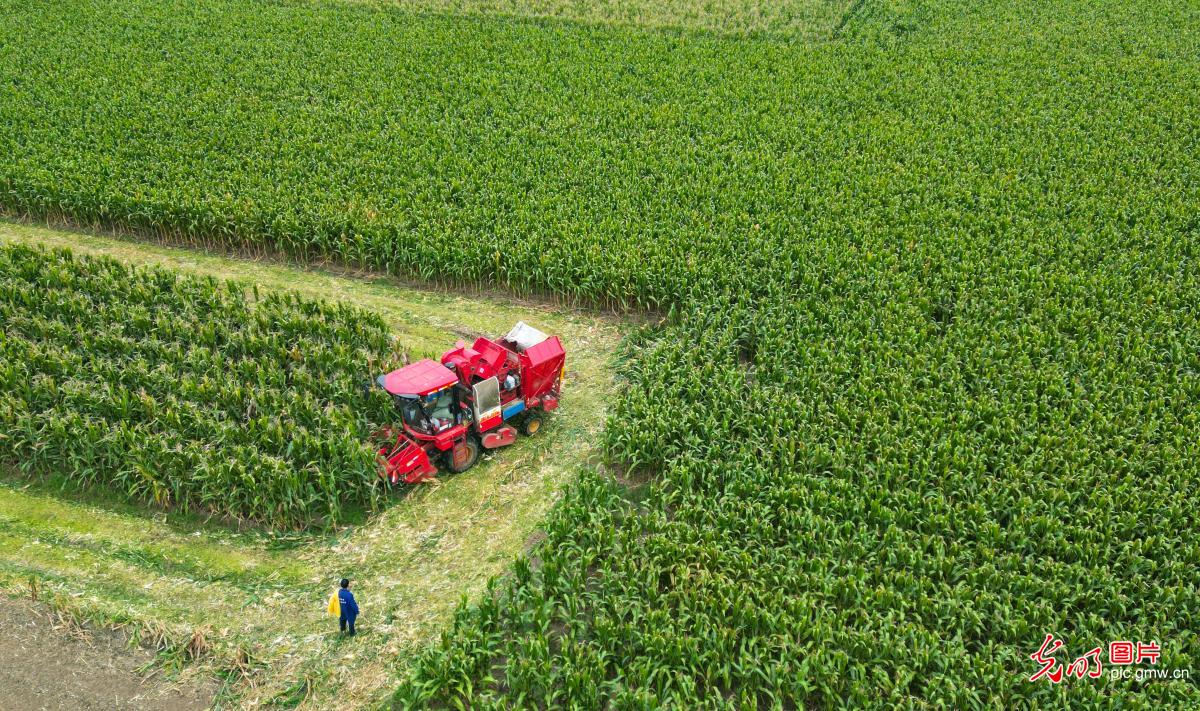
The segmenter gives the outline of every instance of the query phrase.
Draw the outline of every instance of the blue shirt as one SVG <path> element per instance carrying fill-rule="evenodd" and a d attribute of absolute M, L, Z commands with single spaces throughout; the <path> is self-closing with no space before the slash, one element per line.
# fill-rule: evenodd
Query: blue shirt
<path fill-rule="evenodd" d="M 338 589 L 338 596 L 340 605 L 341 615 L 345 617 L 356 617 L 359 611 L 357 604 L 353 595 L 349 589 L 343 588 Z"/>

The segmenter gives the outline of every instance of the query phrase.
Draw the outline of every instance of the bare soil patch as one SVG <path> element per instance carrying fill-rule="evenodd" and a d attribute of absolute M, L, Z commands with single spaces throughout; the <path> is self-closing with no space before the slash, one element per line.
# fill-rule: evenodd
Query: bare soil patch
<path fill-rule="evenodd" d="M 60 710 L 199 711 L 209 708 L 216 691 L 216 683 L 199 680 L 172 682 L 158 673 L 144 674 L 138 670 L 154 660 L 153 652 L 129 644 L 127 636 L 116 630 L 86 628 L 59 620 L 35 603 L 5 598 L 0 598 L 0 673 L 0 708 L 54 711 Z"/>

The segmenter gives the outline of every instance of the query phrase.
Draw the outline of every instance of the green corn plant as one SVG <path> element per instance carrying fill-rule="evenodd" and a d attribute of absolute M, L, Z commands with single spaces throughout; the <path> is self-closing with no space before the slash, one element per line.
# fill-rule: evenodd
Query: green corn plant
<path fill-rule="evenodd" d="M 400 10 L 339 4 L 72 0 L 0 3 L 0 202 L 6 212 L 131 230 L 171 242 L 339 263 L 447 286 L 501 286 L 516 294 L 645 314 L 652 325 L 631 340 L 602 439 L 606 467 L 583 469 L 546 520 L 546 541 L 481 600 L 463 607 L 440 640 L 407 660 L 397 708 L 984 708 L 1199 707 L 1195 520 L 1200 434 L 1197 105 L 1195 3 L 929 1 L 652 3 L 455 2 L 452 12 L 561 15 L 584 23 L 448 17 L 443 0 L 403 0 Z M 354 344 L 373 340 L 371 321 L 277 297 L 111 267 L 92 281 L 61 257 L 8 260 L 0 282 L 3 450 L 31 472 L 58 466 L 100 483 L 127 458 L 80 374 L 162 402 L 143 439 L 183 453 L 157 471 L 178 504 L 244 517 L 286 518 L 374 495 L 356 487 L 353 416 L 376 406 L 329 384 L 354 371 Z M 1029 647 L 1049 631 L 1067 635 L 1071 650 L 1131 636 L 1161 639 L 1173 666 L 1194 669 L 1191 681 L 1027 684 Z M 230 371 L 253 396 L 241 410 Z M 293 422 L 312 436 L 287 450 Z M 292 479 L 318 461 L 322 477 Z M 285 471 L 273 489 L 259 475 Z"/>
<path fill-rule="evenodd" d="M 130 268 L 108 259 L 76 258 L 67 252 L 10 247 L 0 249 L 0 280 L 5 286 L 6 333 L 0 348 L 7 397 L 22 404 L 5 410 L 10 436 L 0 440 L 0 455 L 31 475 L 54 472 L 78 478 L 81 484 L 106 486 L 157 506 L 205 510 L 224 516 L 286 526 L 337 521 L 348 502 L 369 507 L 378 503 L 374 458 L 365 441 L 373 426 L 388 416 L 387 406 L 367 407 L 356 387 L 363 362 L 382 361 L 394 348 L 381 320 L 365 313 L 286 295 L 269 295 L 250 304 L 244 286 L 186 277 L 164 270 Z M 199 328 L 152 328 L 148 306 L 153 305 L 157 324 L 196 323 L 194 316 L 204 315 Z M 43 297 L 35 302 L 22 296 L 35 288 Z M 327 352 L 333 355 L 305 358 L 302 354 Z"/>

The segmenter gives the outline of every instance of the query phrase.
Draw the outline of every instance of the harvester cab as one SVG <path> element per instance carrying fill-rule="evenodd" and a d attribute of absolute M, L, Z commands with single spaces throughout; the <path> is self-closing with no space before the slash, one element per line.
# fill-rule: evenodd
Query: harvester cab
<path fill-rule="evenodd" d="M 494 449 L 514 443 L 518 429 L 530 436 L 539 430 L 544 413 L 557 409 L 560 396 L 565 356 L 560 340 L 520 322 L 504 337 L 496 340 L 480 337 L 469 346 L 461 340 L 437 362 L 427 358 L 376 378 L 376 384 L 392 396 L 398 411 L 400 427 L 390 426 L 378 431 L 380 474 L 392 484 L 428 481 L 437 474 L 436 461 L 455 473 L 467 470 L 477 461 L 480 449 Z"/>

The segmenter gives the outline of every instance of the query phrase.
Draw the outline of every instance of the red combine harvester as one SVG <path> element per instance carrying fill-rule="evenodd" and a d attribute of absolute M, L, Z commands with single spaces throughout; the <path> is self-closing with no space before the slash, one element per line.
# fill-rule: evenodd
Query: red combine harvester
<path fill-rule="evenodd" d="M 402 429 L 387 426 L 374 434 L 383 446 L 378 451 L 382 476 L 391 484 L 424 482 L 433 478 L 438 471 L 434 463 L 440 459 L 451 472 L 463 472 L 475 464 L 481 447 L 492 450 L 515 442 L 517 425 L 528 436 L 540 429 L 543 414 L 558 408 L 565 356 L 560 340 L 519 322 L 506 336 L 496 341 L 480 337 L 469 347 L 462 341 L 441 356 L 441 363 L 426 358 L 377 378 L 375 382 L 393 396 L 401 417 Z"/>

